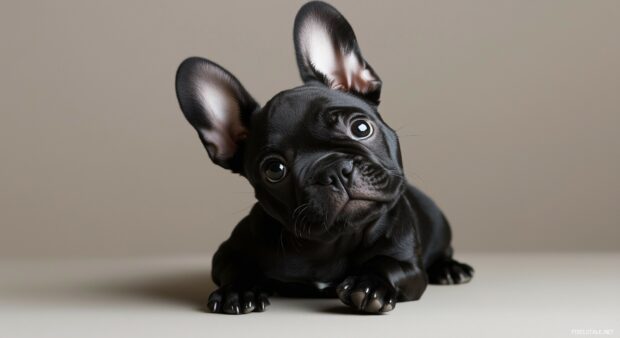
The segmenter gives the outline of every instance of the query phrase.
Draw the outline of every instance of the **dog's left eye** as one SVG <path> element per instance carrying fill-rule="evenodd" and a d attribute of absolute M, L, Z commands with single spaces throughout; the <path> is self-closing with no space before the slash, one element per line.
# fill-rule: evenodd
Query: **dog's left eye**
<path fill-rule="evenodd" d="M 373 132 L 372 126 L 368 120 L 364 119 L 357 119 L 352 121 L 350 125 L 350 131 L 353 138 L 360 140 L 365 139 L 371 136 Z"/>
<path fill-rule="evenodd" d="M 274 156 L 275 157 L 270 157 L 264 160 L 262 166 L 261 166 L 265 177 L 270 183 L 275 183 L 280 181 L 286 176 L 287 170 L 286 166 L 281 158 Z"/>

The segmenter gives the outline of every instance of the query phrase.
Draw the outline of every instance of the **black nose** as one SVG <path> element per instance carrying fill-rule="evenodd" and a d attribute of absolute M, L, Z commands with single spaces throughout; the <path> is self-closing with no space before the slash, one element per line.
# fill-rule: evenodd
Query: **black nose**
<path fill-rule="evenodd" d="M 317 175 L 315 180 L 315 184 L 322 185 L 336 185 L 341 184 L 347 186 L 351 178 L 354 168 L 354 164 L 353 160 L 344 159 L 333 164 Z"/>

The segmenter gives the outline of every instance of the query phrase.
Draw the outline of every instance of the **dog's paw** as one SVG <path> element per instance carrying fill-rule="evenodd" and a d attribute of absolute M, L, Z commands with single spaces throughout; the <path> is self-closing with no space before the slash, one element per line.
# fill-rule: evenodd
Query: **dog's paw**
<path fill-rule="evenodd" d="M 261 312 L 265 310 L 268 305 L 270 305 L 267 294 L 257 288 L 243 288 L 230 285 L 219 288 L 210 294 L 207 306 L 210 312 L 215 313 L 238 314 L 246 314 L 252 312 Z"/>
<path fill-rule="evenodd" d="M 461 284 L 469 282 L 472 278 L 474 274 L 474 269 L 470 266 L 452 259 L 447 259 L 435 263 L 427 270 L 428 277 L 431 284 L 449 285 L 454 284 Z"/>
<path fill-rule="evenodd" d="M 336 289 L 338 296 L 343 303 L 364 312 L 371 313 L 380 313 L 390 311 L 394 309 L 396 302 L 397 292 L 390 284 L 378 277 L 374 276 L 354 276 L 346 278 Z"/>

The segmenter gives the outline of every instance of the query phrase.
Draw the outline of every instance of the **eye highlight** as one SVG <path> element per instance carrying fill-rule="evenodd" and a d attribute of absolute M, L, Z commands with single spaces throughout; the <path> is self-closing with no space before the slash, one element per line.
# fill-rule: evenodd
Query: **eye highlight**
<path fill-rule="evenodd" d="M 261 166 L 261 170 L 264 176 L 267 181 L 272 183 L 276 183 L 284 179 L 287 173 L 287 168 L 284 160 L 279 156 L 272 155 L 267 157 L 262 161 Z"/>
<path fill-rule="evenodd" d="M 359 118 L 352 121 L 349 126 L 350 132 L 352 137 L 357 140 L 361 140 L 365 139 L 369 137 L 373 134 L 373 128 L 371 123 L 367 119 Z"/>

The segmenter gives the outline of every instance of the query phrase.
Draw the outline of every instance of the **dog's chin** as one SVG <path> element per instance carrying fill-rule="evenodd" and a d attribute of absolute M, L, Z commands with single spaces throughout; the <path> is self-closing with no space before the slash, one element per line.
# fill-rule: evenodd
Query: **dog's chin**
<path fill-rule="evenodd" d="M 356 200 L 350 200 L 345 203 L 338 213 L 338 217 L 336 218 L 336 222 L 341 221 L 345 221 L 345 223 L 354 222 L 358 222 L 363 220 L 368 217 L 369 213 L 371 213 L 379 203 L 375 201 L 358 199 Z"/>
<path fill-rule="evenodd" d="M 332 226 L 328 228 L 333 233 L 347 233 L 360 231 L 365 226 L 380 216 L 383 212 L 385 203 L 371 200 L 354 199 L 348 201 L 341 209 L 338 213 L 338 215 L 334 221 Z"/>
<path fill-rule="evenodd" d="M 363 227 L 371 222 L 381 214 L 385 203 L 377 201 L 360 199 L 350 199 L 336 205 L 333 205 L 319 209 L 308 208 L 295 224 L 294 231 L 298 237 L 310 239 L 314 239 L 327 240 L 336 238 L 338 235 L 360 231 Z"/>

